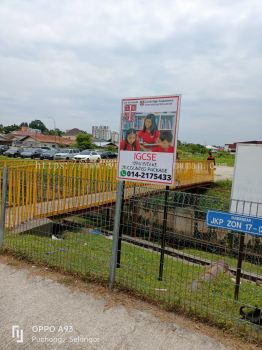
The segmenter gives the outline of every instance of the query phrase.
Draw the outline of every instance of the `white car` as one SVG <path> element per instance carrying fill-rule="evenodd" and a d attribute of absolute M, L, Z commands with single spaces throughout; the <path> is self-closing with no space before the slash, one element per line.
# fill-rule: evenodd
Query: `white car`
<path fill-rule="evenodd" d="M 76 161 L 91 162 L 100 162 L 101 158 L 101 156 L 95 151 L 85 150 L 80 153 L 76 155 L 75 155 L 73 159 Z"/>
<path fill-rule="evenodd" d="M 79 149 L 65 149 L 63 150 L 62 150 L 58 153 L 55 154 L 54 157 L 55 160 L 68 160 L 73 159 L 74 156 L 80 153 Z"/>

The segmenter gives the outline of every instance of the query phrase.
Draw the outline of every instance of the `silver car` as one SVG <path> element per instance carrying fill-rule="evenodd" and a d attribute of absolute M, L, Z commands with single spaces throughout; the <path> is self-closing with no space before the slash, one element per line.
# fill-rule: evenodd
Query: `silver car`
<path fill-rule="evenodd" d="M 54 157 L 55 160 L 69 160 L 73 159 L 74 156 L 80 153 L 79 149 L 63 149 L 65 150 L 60 150 L 60 152 L 55 154 Z"/>

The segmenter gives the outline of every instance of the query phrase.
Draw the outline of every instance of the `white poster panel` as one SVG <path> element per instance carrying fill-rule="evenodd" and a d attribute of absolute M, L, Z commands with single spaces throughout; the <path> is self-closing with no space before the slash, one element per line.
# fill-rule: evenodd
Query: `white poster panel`
<path fill-rule="evenodd" d="M 122 100 L 119 156 L 118 179 L 131 181 L 164 184 L 169 185 L 174 183 L 177 138 L 179 114 L 181 97 L 180 95 L 173 95 L 171 96 L 145 97 L 137 98 L 126 98 Z"/>
<path fill-rule="evenodd" d="M 234 174 L 231 196 L 231 212 L 235 213 L 248 215 L 258 217 L 262 217 L 262 144 L 241 144 L 240 142 L 237 146 Z"/>

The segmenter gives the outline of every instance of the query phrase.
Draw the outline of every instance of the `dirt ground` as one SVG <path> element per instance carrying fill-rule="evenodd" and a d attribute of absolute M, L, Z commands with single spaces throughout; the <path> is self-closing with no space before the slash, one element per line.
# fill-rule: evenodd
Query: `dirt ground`
<path fill-rule="evenodd" d="M 245 342 L 231 334 L 219 329 L 181 315 L 176 314 L 162 310 L 157 305 L 153 305 L 121 291 L 115 290 L 111 291 L 101 285 L 94 283 L 85 282 L 78 278 L 68 274 L 64 274 L 43 266 L 37 266 L 9 255 L 0 255 L 0 264 L 4 264 L 14 269 L 14 271 L 25 271 L 29 277 L 37 278 L 41 278 L 45 280 L 49 280 L 62 285 L 69 289 L 70 293 L 76 293 L 80 292 L 93 297 L 97 300 L 103 301 L 103 311 L 112 310 L 117 307 L 123 307 L 130 315 L 137 311 L 152 315 L 155 318 L 161 323 L 176 325 L 190 334 L 198 334 L 200 338 L 206 336 L 213 339 L 216 344 L 221 344 L 222 347 L 218 346 L 210 347 L 215 349 L 226 348 L 226 349 L 251 350 L 259 349 L 259 346 Z M 189 344 L 188 349 L 199 349 L 201 348 L 193 346 Z"/>

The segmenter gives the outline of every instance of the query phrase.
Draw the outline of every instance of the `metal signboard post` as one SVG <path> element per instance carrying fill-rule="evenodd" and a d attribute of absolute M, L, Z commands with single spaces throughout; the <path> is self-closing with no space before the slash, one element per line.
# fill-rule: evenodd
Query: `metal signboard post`
<path fill-rule="evenodd" d="M 115 276 L 117 263 L 118 254 L 119 234 L 119 230 L 121 214 L 122 196 L 124 192 L 123 189 L 123 182 L 119 181 L 116 194 L 117 198 L 116 203 L 114 221 L 113 237 L 112 246 L 112 253 L 110 265 L 109 278 L 109 288 L 112 288 L 115 280 Z"/>
<path fill-rule="evenodd" d="M 159 275 L 158 280 L 161 281 L 162 281 L 163 277 L 164 259 L 165 245 L 165 240 L 167 224 L 167 220 L 168 204 L 169 186 L 166 186 L 165 195 L 164 207 L 163 218 L 163 224 L 161 238 L 161 243 L 160 258 Z"/>
<path fill-rule="evenodd" d="M 121 250 L 122 240 L 124 219 L 124 199 L 125 185 L 125 181 L 122 181 L 121 192 L 121 209 L 120 213 L 119 230 L 118 244 L 117 257 L 117 268 L 120 268 L 121 258 Z"/>
<path fill-rule="evenodd" d="M 173 185 L 175 174 L 176 152 L 177 137 L 179 116 L 181 99 L 181 95 L 170 95 L 166 96 L 129 98 L 122 99 L 121 116 L 121 122 L 118 169 L 117 177 L 119 181 L 117 196 L 117 203 L 116 207 L 121 209 L 117 212 L 119 216 L 114 220 L 119 224 L 114 226 L 113 249 L 112 255 L 116 253 L 115 248 L 117 251 L 117 257 L 115 260 L 115 265 L 111 263 L 111 269 L 120 267 L 121 253 L 121 238 L 123 231 L 123 212 L 124 190 L 124 181 L 130 181 L 166 185 L 163 219 L 163 227 L 161 239 L 161 250 L 159 274 L 159 279 L 162 280 L 164 260 L 164 254 L 167 214 L 169 185 Z M 111 271 L 111 275 L 113 279 L 115 273 Z M 110 285 L 114 284 L 111 278 Z M 118 243 L 114 244 L 115 239 Z"/>
<path fill-rule="evenodd" d="M 4 238 L 5 225 L 6 211 L 6 206 L 8 182 L 8 171 L 6 167 L 3 168 L 2 176 L 3 180 L 2 181 L 2 194 L 1 207 L 0 226 L 0 246 L 4 245 L 3 244 Z M 1 183 L 0 185 L 1 187 Z"/>

